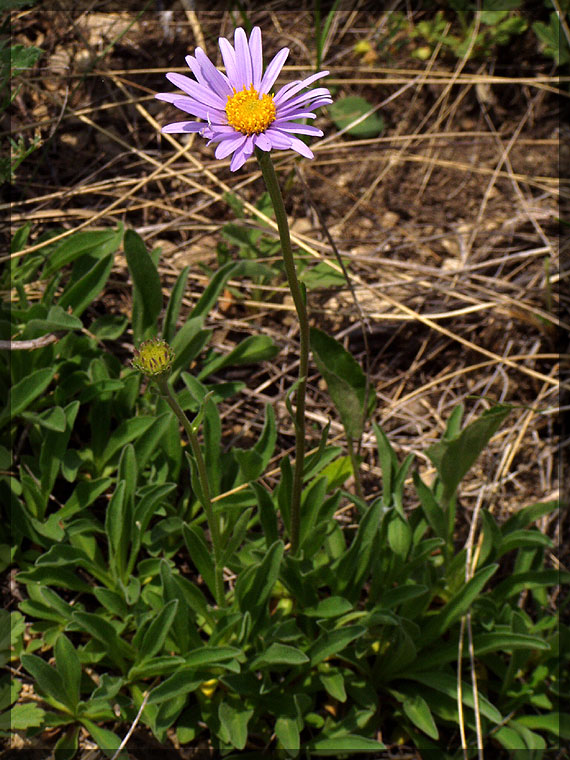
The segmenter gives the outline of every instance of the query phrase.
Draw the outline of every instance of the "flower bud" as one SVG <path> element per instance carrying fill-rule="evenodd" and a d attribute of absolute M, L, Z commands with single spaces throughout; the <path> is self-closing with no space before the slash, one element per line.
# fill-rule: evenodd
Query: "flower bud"
<path fill-rule="evenodd" d="M 172 349 L 168 343 L 162 339 L 158 338 L 154 338 L 144 341 L 134 352 L 134 356 L 132 362 L 133 367 L 150 378 L 166 375 L 170 372 L 175 355 Z"/>

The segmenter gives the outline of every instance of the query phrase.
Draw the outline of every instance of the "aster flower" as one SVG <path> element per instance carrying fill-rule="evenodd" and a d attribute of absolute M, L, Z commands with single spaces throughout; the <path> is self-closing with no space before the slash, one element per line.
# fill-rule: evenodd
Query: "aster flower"
<path fill-rule="evenodd" d="M 160 338 L 155 337 L 142 343 L 134 352 L 134 356 L 132 362 L 133 367 L 150 378 L 162 377 L 168 375 L 170 372 L 175 355 L 172 349 L 168 343 Z"/>
<path fill-rule="evenodd" d="M 274 95 L 270 91 L 284 64 L 289 52 L 287 47 L 277 53 L 263 73 L 261 30 L 255 26 L 248 40 L 242 27 L 235 30 L 234 47 L 224 38 L 218 39 L 226 74 L 219 72 L 200 47 L 196 48 L 194 56 L 187 56 L 186 61 L 196 80 L 177 73 L 167 73 L 167 79 L 186 94 L 158 93 L 156 97 L 204 121 L 184 121 L 168 124 L 161 130 L 165 133 L 184 133 L 197 132 L 210 140 L 208 144 L 217 143 L 215 158 L 221 159 L 233 154 L 230 165 L 232 171 L 238 170 L 253 153 L 255 148 L 268 152 L 272 149 L 291 149 L 308 158 L 314 158 L 313 153 L 294 133 L 321 137 L 323 132 L 314 126 L 298 123 L 298 119 L 317 118 L 314 109 L 333 102 L 328 89 L 321 87 L 301 94 L 302 90 L 330 72 L 322 71 L 304 79 L 287 83 Z"/>

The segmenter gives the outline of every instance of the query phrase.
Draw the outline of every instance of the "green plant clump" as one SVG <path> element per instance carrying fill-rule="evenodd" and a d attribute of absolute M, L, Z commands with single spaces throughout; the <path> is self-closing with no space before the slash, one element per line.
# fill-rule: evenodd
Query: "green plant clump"
<path fill-rule="evenodd" d="M 148 252 L 137 233 L 118 229 L 75 233 L 25 257 L 14 257 L 9 275 L 18 301 L 1 315 L 2 337 L 29 346 L 2 360 L 0 382 L 9 405 L 1 417 L 2 502 L 12 507 L 12 535 L 2 527 L 0 554 L 3 568 L 14 566 L 23 596 L 17 611 L 3 613 L 2 658 L 19 673 L 1 677 L 2 706 L 11 709 L 11 728 L 35 736 L 48 727 L 59 730 L 56 751 L 73 758 L 83 728 L 108 756 L 118 750 L 125 727 L 137 720 L 164 744 L 172 730 L 182 746 L 206 736 L 223 755 L 270 746 L 289 757 L 377 751 L 398 736 L 418 748 L 438 749 L 441 757 L 456 757 L 456 730 L 461 719 L 473 747 L 477 714 L 485 742 L 492 747 L 540 753 L 570 733 L 567 713 L 570 632 L 549 604 L 550 589 L 570 578 L 546 567 L 551 540 L 531 525 L 560 506 L 555 502 L 533 504 L 500 525 L 484 511 L 476 561 L 468 563 L 465 549 L 454 544 L 458 486 L 512 408 L 495 405 L 469 425 L 462 425 L 462 407 L 455 410 L 441 439 L 426 451 L 438 473 L 430 486 L 414 470 L 413 454 L 401 462 L 383 430 L 374 423 L 383 492 L 368 500 L 343 489 L 358 460 L 327 442 L 327 430 L 304 462 L 299 549 L 294 556 L 286 548 L 290 526 L 291 463 L 281 456 L 278 485 L 271 491 L 263 478 L 275 453 L 277 434 L 273 409 L 268 404 L 260 436 L 249 449 L 223 448 L 219 403 L 242 388 L 238 382 L 207 382 L 222 367 L 270 359 L 278 349 L 264 336 L 250 336 L 227 355 L 212 350 L 205 318 L 230 278 L 260 275 L 255 261 L 226 262 L 217 272 L 180 328 L 178 319 L 188 270 L 182 271 L 164 305 L 157 267 L 159 251 Z M 152 337 L 157 319 L 161 319 L 160 339 L 173 347 L 164 365 L 170 394 L 199 435 L 214 518 L 219 521 L 219 562 L 233 582 L 217 585 L 215 564 L 204 529 L 203 490 L 194 454 L 184 446 L 172 404 L 117 354 L 129 322 L 122 314 L 97 314 L 96 303 L 122 246 L 133 282 L 132 328 L 136 345 Z M 375 405 L 360 368 L 340 344 L 317 331 L 312 334 L 318 363 L 350 436 L 357 440 Z M 458 660 L 463 619 L 469 612 L 479 702 L 475 711 L 467 644 Z M 352 506 L 354 529 L 344 529 L 334 516 L 341 504 Z M 24 248 L 31 229 L 26 225 L 14 237 L 13 254 Z M 42 282 L 42 298 L 31 303 L 26 285 Z M 36 699 L 22 698 L 25 681 L 32 681 Z M 411 474 L 414 497 L 405 486 Z M 10 730 L 5 712 L 1 731 Z"/>

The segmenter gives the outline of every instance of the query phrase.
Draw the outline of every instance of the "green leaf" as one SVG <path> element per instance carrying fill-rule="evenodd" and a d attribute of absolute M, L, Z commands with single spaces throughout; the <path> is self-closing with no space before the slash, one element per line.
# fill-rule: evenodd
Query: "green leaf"
<path fill-rule="evenodd" d="M 58 637 L 54 649 L 57 671 L 61 674 L 63 685 L 68 698 L 68 704 L 72 706 L 75 712 L 80 699 L 81 664 L 77 652 L 67 637 L 62 632 Z"/>
<path fill-rule="evenodd" d="M 32 412 L 22 412 L 23 419 L 30 423 L 37 424 L 44 429 L 56 432 L 62 432 L 66 429 L 67 421 L 64 410 L 59 406 L 55 406 L 45 410 L 40 414 L 36 414 Z"/>
<path fill-rule="evenodd" d="M 124 315 L 116 314 L 105 314 L 93 321 L 89 326 L 89 332 L 96 336 L 100 340 L 116 340 L 124 333 L 128 326 L 129 322 L 128 318 Z"/>
<path fill-rule="evenodd" d="M 332 655 L 337 655 L 343 651 L 350 643 L 364 634 L 367 630 L 364 626 L 358 625 L 352 625 L 328 632 L 323 633 L 312 645 L 309 651 L 312 668 L 316 665 Z"/>
<path fill-rule="evenodd" d="M 279 716 L 276 721 L 274 729 L 277 737 L 283 749 L 290 755 L 296 756 L 300 748 L 300 734 L 297 722 L 297 717 Z"/>
<path fill-rule="evenodd" d="M 235 594 L 241 612 L 249 611 L 254 619 L 261 614 L 278 577 L 284 550 L 284 544 L 279 540 L 270 547 L 265 556 L 259 563 L 249 567 L 239 575 L 236 583 Z"/>
<path fill-rule="evenodd" d="M 6 402 L 6 406 L 3 410 L 0 416 L 0 427 L 10 418 L 12 419 L 28 408 L 34 400 L 44 392 L 50 384 L 55 373 L 55 367 L 48 367 L 39 369 L 28 375 L 10 388 Z"/>
<path fill-rule="evenodd" d="M 501 534 L 506 538 L 511 532 L 521 530 L 525 528 L 532 523 L 537 521 L 554 510 L 560 508 L 561 502 L 557 500 L 546 502 L 541 502 L 530 505 L 519 510 L 505 521 L 501 527 Z"/>
<path fill-rule="evenodd" d="M 83 255 L 87 255 L 101 259 L 117 250 L 122 240 L 123 228 L 120 224 L 115 230 L 76 232 L 70 237 L 58 244 L 54 251 L 50 253 L 48 263 L 43 272 L 43 277 L 48 278 Z"/>
<path fill-rule="evenodd" d="M 271 405 L 267 404 L 265 408 L 265 416 L 264 425 L 259 438 L 250 450 L 233 448 L 232 452 L 237 460 L 243 473 L 243 477 L 240 482 L 249 482 L 257 479 L 265 470 L 274 452 L 277 435 L 275 421 L 275 414 Z"/>
<path fill-rule="evenodd" d="M 338 99 L 333 103 L 328 106 L 328 112 L 335 125 L 339 129 L 344 129 L 373 109 L 374 106 L 361 96 L 347 96 Z M 369 138 L 376 137 L 382 133 L 384 129 L 384 120 L 375 112 L 366 117 L 365 119 L 347 130 L 347 134 L 360 138 Z"/>
<path fill-rule="evenodd" d="M 121 672 L 125 672 L 125 666 L 124 657 L 132 655 L 131 647 L 125 641 L 120 639 L 114 626 L 109 622 L 98 614 L 79 611 L 73 613 L 73 622 L 77 625 L 79 629 L 87 632 L 101 644 L 112 662 L 117 665 Z"/>
<path fill-rule="evenodd" d="M 417 472 L 414 472 L 413 477 L 414 484 L 421 504 L 422 509 L 427 521 L 434 532 L 436 536 L 447 539 L 447 524 L 444 512 L 441 507 L 437 502 L 430 488 L 426 485 Z"/>
<path fill-rule="evenodd" d="M 190 270 L 190 266 L 185 266 L 179 274 L 171 292 L 167 306 L 162 329 L 162 338 L 170 344 L 176 332 L 176 325 L 179 314 L 182 301 L 186 287 L 188 276 Z"/>
<path fill-rule="evenodd" d="M 26 731 L 31 728 L 38 727 L 43 724 L 46 714 L 40 706 L 35 703 L 22 703 L 12 706 L 10 711 L 5 713 L 0 716 L 0 730 L 5 731 Z"/>
<path fill-rule="evenodd" d="M 309 662 L 309 659 L 305 653 L 294 647 L 276 642 L 274 642 L 262 653 L 253 659 L 249 664 L 250 670 L 255 670 L 276 665 L 287 665 L 292 666 L 301 665 Z"/>
<path fill-rule="evenodd" d="M 259 516 L 262 527 L 265 540 L 265 544 L 267 549 L 278 540 L 278 533 L 277 512 L 272 497 L 264 487 L 259 483 L 251 482 L 249 486 L 256 496 L 259 512 Z"/>
<path fill-rule="evenodd" d="M 219 647 L 203 647 L 190 652 L 185 658 L 185 662 L 188 667 L 196 668 L 210 668 L 214 666 L 222 666 L 226 663 L 242 656 L 241 650 L 234 647 L 224 646 Z"/>
<path fill-rule="evenodd" d="M 339 670 L 336 669 L 326 672 L 319 673 L 320 680 L 328 694 L 334 699 L 338 700 L 342 703 L 346 702 L 347 697 L 345 687 L 344 678 L 342 674 Z"/>
<path fill-rule="evenodd" d="M 460 482 L 475 462 L 492 437 L 511 411 L 511 405 L 498 405 L 486 411 L 476 420 L 456 435 L 448 439 L 446 435 L 443 440 L 428 448 L 426 453 L 436 467 L 443 486 L 443 497 L 444 503 L 449 503 L 454 496 Z"/>
<path fill-rule="evenodd" d="M 204 317 L 210 312 L 226 283 L 239 269 L 239 264 L 235 262 L 230 262 L 216 271 L 190 315 L 190 318 Z"/>
<path fill-rule="evenodd" d="M 334 561 L 332 569 L 336 582 L 335 591 L 350 600 L 356 599 L 359 595 L 370 564 L 373 545 L 380 526 L 383 515 L 383 507 L 380 499 L 376 499 L 368 508 L 362 517 L 356 533 L 349 549 L 342 554 L 339 559 Z"/>
<path fill-rule="evenodd" d="M 422 696 L 417 694 L 411 697 L 407 697 L 402 704 L 403 710 L 405 714 L 416 727 L 433 739 L 438 739 L 439 733 L 428 704 Z"/>
<path fill-rule="evenodd" d="M 253 511 L 253 508 L 249 508 L 242 513 L 233 527 L 233 529 L 227 544 L 224 549 L 221 562 L 222 566 L 229 564 L 245 537 L 249 520 Z"/>
<path fill-rule="evenodd" d="M 109 757 L 113 757 L 121 744 L 122 740 L 118 735 L 108 730 L 85 718 L 83 718 L 81 722 L 89 732 L 101 751 Z M 117 756 L 117 760 L 128 760 L 128 753 L 123 751 Z"/>
<path fill-rule="evenodd" d="M 0 682 L 0 713 L 8 709 L 8 707 L 18 699 L 22 689 L 22 682 L 18 679 L 14 679 L 6 680 L 6 676 L 4 676 Z"/>
<path fill-rule="evenodd" d="M 91 268 L 72 285 L 67 287 L 59 300 L 59 306 L 65 310 L 70 309 L 76 317 L 79 317 L 84 310 L 91 304 L 104 288 L 113 264 L 114 259 L 112 254 L 96 261 Z"/>
<path fill-rule="evenodd" d="M 54 760 L 73 760 L 79 747 L 79 734 L 80 728 L 78 725 L 69 727 L 67 731 L 59 738 L 54 747 Z"/>
<path fill-rule="evenodd" d="M 216 596 L 215 573 L 212 555 L 201 532 L 195 526 L 191 525 L 183 524 L 182 531 L 184 540 L 188 549 L 192 561 L 198 570 L 214 597 Z"/>
<path fill-rule="evenodd" d="M 213 359 L 207 362 L 200 372 L 197 377 L 200 380 L 218 371 L 224 367 L 238 365 L 258 363 L 258 362 L 271 359 L 279 353 L 279 348 L 269 336 L 265 335 L 253 335 L 247 337 L 233 349 L 230 353 L 217 356 Z"/>
<path fill-rule="evenodd" d="M 321 619 L 327 619 L 339 617 L 353 610 L 353 604 L 343 597 L 337 596 L 333 596 L 322 600 L 316 605 L 302 609 L 301 613 L 306 616 Z"/>
<path fill-rule="evenodd" d="M 147 679 L 152 678 L 169 676 L 173 671 L 177 671 L 184 666 L 185 662 L 183 657 L 170 654 L 168 655 L 161 655 L 145 659 L 132 666 L 128 672 L 127 677 L 127 681 L 135 681 L 142 678 Z"/>
<path fill-rule="evenodd" d="M 498 559 L 506 553 L 522 547 L 540 547 L 551 548 L 553 545 L 552 539 L 536 530 L 521 529 L 510 533 L 502 539 L 497 548 L 497 554 L 495 559 Z"/>
<path fill-rule="evenodd" d="M 125 519 L 126 512 L 125 497 L 126 483 L 123 481 L 118 481 L 115 490 L 112 495 L 107 508 L 105 518 L 105 530 L 109 543 L 109 557 L 111 565 L 115 568 L 121 578 L 125 568 L 124 543 L 130 532 L 130 526 Z"/>
<path fill-rule="evenodd" d="M 476 634 L 473 638 L 473 646 L 475 657 L 491 652 L 510 652 L 518 650 L 547 651 L 551 648 L 548 643 L 539 637 L 516 633 L 499 631 L 490 633 Z M 457 642 L 438 646 L 433 652 L 423 652 L 421 659 L 421 668 L 428 670 L 457 660 Z M 470 652 L 464 651 L 463 656 L 468 657 Z M 413 667 L 418 668 L 417 662 Z"/>
<path fill-rule="evenodd" d="M 343 272 L 337 270 L 323 260 L 315 265 L 304 269 L 299 276 L 299 280 L 305 285 L 308 290 L 322 288 L 344 287 L 346 284 L 346 279 Z"/>
<path fill-rule="evenodd" d="M 173 363 L 172 375 L 173 381 L 181 370 L 188 368 L 191 363 L 198 355 L 211 337 L 212 330 L 203 330 L 204 318 L 200 316 L 187 319 L 183 325 L 174 336 L 171 343 L 175 356 Z"/>
<path fill-rule="evenodd" d="M 373 427 L 375 434 L 382 473 L 383 503 L 387 507 L 392 504 L 392 481 L 398 469 L 398 461 L 395 453 L 384 431 L 374 422 Z"/>
<path fill-rule="evenodd" d="M 520 715 L 517 718 L 517 724 L 533 729 L 543 731 L 547 731 L 555 737 L 566 741 L 570 741 L 570 714 L 557 712 L 551 712 L 551 713 L 535 715 Z"/>
<path fill-rule="evenodd" d="M 152 416 L 144 416 L 140 415 L 123 421 L 119 426 L 112 434 L 101 456 L 101 465 L 106 464 L 116 452 L 128 443 L 141 437 L 156 421 L 156 417 Z"/>
<path fill-rule="evenodd" d="M 26 670 L 30 673 L 39 689 L 45 694 L 47 698 L 54 701 L 56 706 L 62 709 L 69 708 L 73 710 L 75 706 L 71 701 L 61 675 L 57 670 L 49 665 L 39 657 L 33 654 L 21 654 L 21 660 L 22 664 Z"/>
<path fill-rule="evenodd" d="M 410 527 L 407 521 L 398 512 L 393 511 L 390 517 L 388 524 L 387 536 L 389 545 L 393 552 L 403 560 L 405 561 L 411 545 L 412 535 Z"/>
<path fill-rule="evenodd" d="M 189 667 L 182 667 L 153 689 L 148 700 L 148 704 L 159 704 L 166 701 L 194 691 L 204 682 L 204 674 L 196 671 L 196 669 Z"/>
<path fill-rule="evenodd" d="M 355 734 L 344 734 L 340 735 L 318 737 L 308 743 L 308 747 L 315 756 L 337 756 L 342 753 L 371 753 L 386 749 L 386 747 L 382 742 L 369 738 Z"/>
<path fill-rule="evenodd" d="M 348 351 L 337 341 L 323 332 L 315 328 L 310 328 L 310 343 L 315 361 L 326 382 L 332 400 L 339 413 L 347 435 L 354 440 L 358 440 L 362 434 L 364 422 L 375 406 L 375 397 L 373 389 L 369 388 L 367 408 L 365 410 L 366 384 L 366 377 L 359 365 Z"/>
<path fill-rule="evenodd" d="M 43 438 L 43 443 L 42 450 L 40 454 L 41 482 L 41 487 L 45 502 L 46 503 L 52 491 L 61 467 L 61 463 L 65 455 L 71 434 L 80 405 L 80 401 L 76 400 L 68 404 L 63 411 L 66 419 L 66 427 L 63 432 L 53 431 L 49 431 Z"/>
<path fill-rule="evenodd" d="M 231 743 L 237 750 L 243 750 L 246 744 L 248 735 L 247 728 L 248 723 L 254 712 L 252 708 L 245 708 L 244 703 L 231 704 L 227 699 L 220 703 L 218 710 L 218 715 L 221 725 L 221 735 L 224 741 Z"/>
<path fill-rule="evenodd" d="M 124 249 L 130 274 L 133 284 L 133 300 L 132 319 L 135 344 L 139 343 L 155 331 L 158 317 L 162 308 L 163 302 L 160 279 L 157 269 L 140 236 L 132 230 L 126 230 L 124 238 Z"/>
<path fill-rule="evenodd" d="M 421 684 L 447 696 L 455 703 L 457 702 L 457 681 L 456 677 L 441 670 L 435 670 L 437 671 L 406 674 L 405 678 Z M 480 714 L 496 724 L 501 723 L 503 719 L 501 714 L 495 706 L 479 691 L 478 698 Z M 472 685 L 466 682 L 462 682 L 462 691 L 463 703 L 472 709 L 474 704 L 473 698 Z M 417 690 L 416 685 L 413 689 Z"/>
<path fill-rule="evenodd" d="M 32 319 L 27 323 L 26 330 L 41 330 L 45 333 L 58 331 L 81 330 L 83 326 L 82 321 L 76 316 L 65 311 L 60 304 L 51 306 L 45 319 Z"/>
<path fill-rule="evenodd" d="M 510 597 L 526 589 L 537 589 L 570 583 L 570 573 L 564 571 L 560 572 L 556 570 L 536 570 L 538 571 L 517 572 L 500 583 L 497 586 L 493 591 L 493 595 L 498 600 Z"/>
<path fill-rule="evenodd" d="M 150 658 L 159 652 L 162 648 L 166 638 L 174 621 L 179 603 L 177 599 L 173 599 L 164 606 L 152 621 L 145 633 L 138 655 L 138 662 Z"/>
<path fill-rule="evenodd" d="M 499 564 L 493 564 L 478 570 L 475 574 L 443 608 L 440 612 L 430 619 L 423 628 L 422 635 L 422 642 L 424 646 L 443 635 L 447 629 L 463 615 L 467 612 L 473 602 L 479 595 L 486 584 L 499 568 Z"/>

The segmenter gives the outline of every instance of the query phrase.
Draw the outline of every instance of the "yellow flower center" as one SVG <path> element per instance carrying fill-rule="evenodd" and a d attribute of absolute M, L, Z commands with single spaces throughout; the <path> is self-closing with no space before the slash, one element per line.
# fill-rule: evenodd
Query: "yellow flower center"
<path fill-rule="evenodd" d="M 149 377 L 155 377 L 169 372 L 172 366 L 174 356 L 174 352 L 167 342 L 159 338 L 155 338 L 144 342 L 135 351 L 132 363 L 133 367 Z"/>
<path fill-rule="evenodd" d="M 245 86 L 239 92 L 234 89 L 234 95 L 229 97 L 225 108 L 229 124 L 237 130 L 247 135 L 258 134 L 266 130 L 276 117 L 276 108 L 273 102 L 273 96 L 268 94 L 260 96 L 252 84 L 248 90 Z"/>

